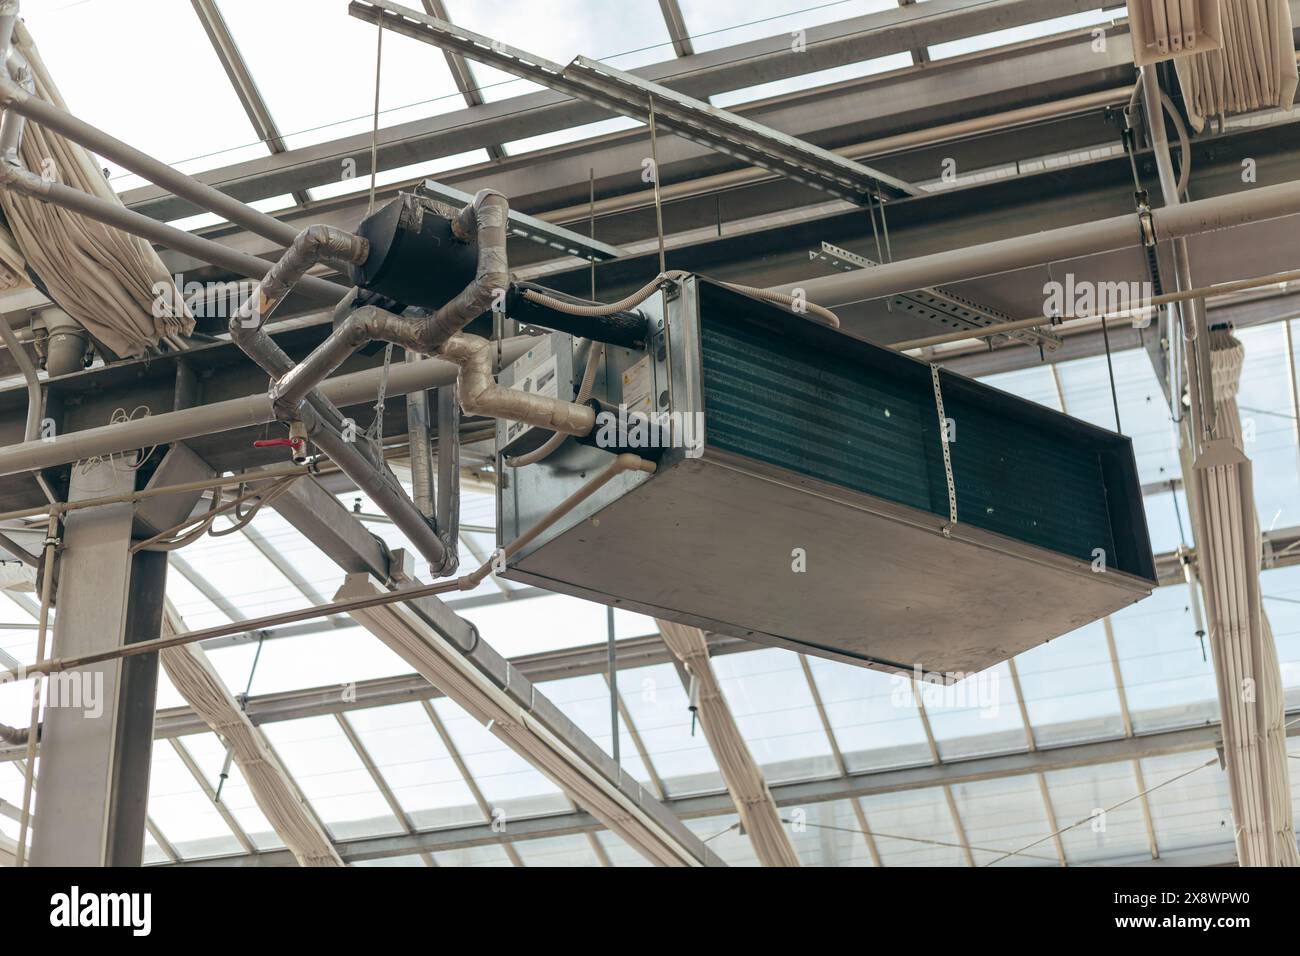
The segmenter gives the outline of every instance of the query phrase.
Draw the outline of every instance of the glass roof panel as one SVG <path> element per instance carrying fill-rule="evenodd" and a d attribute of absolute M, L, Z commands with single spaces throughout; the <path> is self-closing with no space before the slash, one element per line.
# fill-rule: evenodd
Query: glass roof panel
<path fill-rule="evenodd" d="M 519 841 L 514 844 L 521 858 L 526 866 L 541 867 L 586 867 L 601 865 L 586 834 L 572 834 L 558 837 Z"/>
<path fill-rule="evenodd" d="M 759 863 L 748 836 L 740 832 L 739 818 L 735 813 L 683 821 L 703 842 L 730 866 L 757 867 Z"/>
<path fill-rule="evenodd" d="M 1059 865 L 1053 841 L 1047 840 L 1032 847 L 1028 845 L 1048 836 L 1051 832 L 1037 777 L 1031 774 L 956 785 L 952 787 L 954 801 L 977 866 L 990 865 L 996 860 L 998 867 Z M 1015 854 L 1000 859 L 1006 852 Z"/>
<path fill-rule="evenodd" d="M 835 68 L 808 73 L 787 79 L 715 94 L 709 100 L 716 106 L 725 108 L 837 83 L 859 79 L 908 67 L 913 64 L 911 53 L 902 52 Z"/>
<path fill-rule="evenodd" d="M 979 380 L 988 385 L 1040 404 L 1057 411 L 1061 411 L 1061 397 L 1053 367 L 1048 365 L 1037 365 L 1022 369 L 982 376 Z"/>
<path fill-rule="evenodd" d="M 931 756 L 923 724 L 906 678 L 810 656 L 808 661 L 837 743 L 849 772 L 931 763 Z"/>
<path fill-rule="evenodd" d="M 612 865 L 616 867 L 652 867 L 652 863 L 639 853 L 634 850 L 618 836 L 606 830 L 600 830 L 596 835 Z"/>
<path fill-rule="evenodd" d="M 165 0 L 137 0 L 130 7 L 128 28 L 122 5 L 104 0 L 24 0 L 21 11 L 47 68 L 71 112 L 83 120 L 188 173 L 268 155 L 267 147 L 260 143 L 191 4 Z M 143 181 L 106 162 L 114 189 L 120 191 L 142 185 Z M 113 83 L 106 83 L 103 69 L 86 65 L 103 65 L 111 49 Z M 165 71 L 166 82 L 159 82 L 160 71 Z M 113 38 L 111 48 L 104 45 L 107 37 Z"/>
<path fill-rule="evenodd" d="M 543 682 L 537 688 L 558 707 L 584 733 L 608 754 L 612 754 L 611 712 L 609 686 L 602 676 L 587 675 L 579 677 Z M 650 774 L 639 756 L 628 726 L 619 714 L 619 755 L 622 768 L 645 787 L 650 785 Z"/>
<path fill-rule="evenodd" d="M 897 0 L 834 0 L 820 3 L 815 0 L 680 0 L 679 5 L 696 53 L 808 29 L 812 27 L 881 11 L 896 9 Z"/>
<path fill-rule="evenodd" d="M 418 829 L 483 822 L 483 816 L 469 788 L 421 704 L 405 703 L 396 705 L 350 711 L 346 716 L 398 802 Z"/>
<path fill-rule="evenodd" d="M 1025 749 L 1027 742 L 1023 721 L 1008 667 L 1005 662 L 953 684 L 945 685 L 924 681 L 918 686 L 941 758 L 947 760 Z"/>
<path fill-rule="evenodd" d="M 496 844 L 461 848 L 435 853 L 434 858 L 438 865 L 444 867 L 478 867 L 511 866 L 512 864 L 503 846 Z"/>
<path fill-rule="evenodd" d="M 358 626 L 346 625 L 339 628 L 308 635 L 273 638 L 262 643 L 259 658 L 255 641 L 209 651 L 209 658 L 233 693 L 243 692 L 253 674 L 252 694 L 272 694 L 296 689 L 333 686 L 338 688 L 340 699 L 358 681 L 411 674 L 412 667 L 368 631 Z"/>
<path fill-rule="evenodd" d="M 723 783 L 714 758 L 701 729 L 693 722 L 685 690 L 675 668 L 667 663 L 648 667 L 633 669 L 620 673 L 620 688 L 624 701 L 649 756 L 669 794 L 674 796 L 722 790 Z"/>
<path fill-rule="evenodd" d="M 1092 10 L 1066 16 L 1048 19 L 1020 26 L 930 46 L 929 51 L 932 60 L 939 60 L 963 54 L 986 50 L 1101 24 L 1109 24 L 1116 19 L 1115 13 L 1101 10 Z"/>
<path fill-rule="evenodd" d="M 1144 502 L 1149 535 L 1153 552 L 1157 554 L 1174 551 L 1182 544 L 1190 544 L 1190 514 L 1187 504 L 1185 492 L 1180 488 L 1175 491 L 1165 491 L 1144 495 Z"/>
<path fill-rule="evenodd" d="M 831 749 L 797 655 L 782 649 L 772 648 L 750 652 L 722 655 L 713 659 L 713 667 L 741 734 L 769 783 L 834 775 L 837 771 Z"/>
<path fill-rule="evenodd" d="M 1148 840 L 1140 802 L 1134 801 L 1115 806 L 1139 793 L 1132 761 L 1052 771 L 1045 774 L 1052 808 L 1059 828 L 1087 819 L 1088 823 L 1066 830 L 1060 835 L 1068 862 L 1072 864 L 1150 859 Z"/>
<path fill-rule="evenodd" d="M 1162 853 L 1186 849 L 1233 844 L 1234 838 L 1226 773 L 1220 770 L 1214 751 L 1197 752 L 1145 758 L 1141 761 L 1146 787 L 1153 788 L 1148 795 L 1158 847 Z M 1189 774 L 1176 780 L 1180 774 Z M 1201 769 L 1193 769 L 1209 763 Z"/>
<path fill-rule="evenodd" d="M 1132 438 L 1141 483 L 1167 481 L 1182 475 L 1177 454 L 1176 435 L 1161 388 L 1156 378 L 1149 358 L 1143 349 L 1135 349 L 1112 354 L 1116 390 L 1123 433 Z M 1105 355 L 1061 363 L 1058 368 L 1064 390 L 1066 410 L 1070 415 L 1111 431 L 1115 430 L 1115 413 Z"/>
<path fill-rule="evenodd" d="M 1104 626 L 1099 622 L 1094 623 L 1016 656 L 1016 667 L 1035 741 L 1041 747 L 1093 739 L 1122 736 L 1124 728 Z"/>
<path fill-rule="evenodd" d="M 1264 570 L 1261 575 L 1261 590 L 1263 597 L 1263 608 L 1272 630 L 1279 660 L 1287 710 L 1300 709 L 1300 566 Z M 1300 777 L 1300 767 L 1293 768 L 1293 775 Z"/>
<path fill-rule="evenodd" d="M 655 0 L 624 0 L 616 5 L 595 0 L 552 0 L 545 4 L 520 4 L 511 0 L 447 0 L 446 7 L 452 23 L 563 65 L 580 55 L 600 60 L 623 71 L 674 57 L 665 20 Z M 486 103 L 540 90 L 535 84 L 472 61 L 468 63 Z"/>
<path fill-rule="evenodd" d="M 1113 615 L 1111 619 L 1124 688 L 1135 731 L 1141 732 L 1218 720 L 1217 692 L 1211 664 L 1208 659 L 1208 645 L 1197 638 L 1189 601 L 1189 589 L 1182 584 L 1157 589 L 1150 597 Z"/>
<path fill-rule="evenodd" d="M 1252 461 L 1256 504 L 1261 526 L 1264 530 L 1300 525 L 1300 456 L 1285 347 L 1285 330 L 1280 322 L 1236 331 L 1245 349 L 1238 402 L 1246 454 Z"/>
<path fill-rule="evenodd" d="M 423 162 L 382 170 L 374 179 L 378 188 L 422 178 L 435 178 L 442 173 L 488 162 L 490 157 L 485 149 L 477 149 L 436 158 Z M 311 194 L 313 199 L 318 201 L 348 195 L 369 192 L 371 178 L 367 175 L 344 176 L 345 170 L 350 168 L 340 164 L 340 177 L 338 181 L 312 187 Z M 377 199 L 377 206 L 383 204 Z"/>
<path fill-rule="evenodd" d="M 781 816 L 791 821 L 785 826 L 802 865 L 823 867 L 858 866 L 874 866 L 851 801 L 839 800 L 781 809 Z"/>
<path fill-rule="evenodd" d="M 503 821 L 508 829 L 510 819 L 568 810 L 571 805 L 562 792 L 536 769 L 454 703 L 444 698 L 439 698 L 433 704 L 474 781 L 490 806 L 495 820 Z"/>
<path fill-rule="evenodd" d="M 476 625 L 484 639 L 506 658 L 606 642 L 608 633 L 605 606 L 566 595 L 556 594 L 463 609 L 462 615 Z M 621 638 L 659 633 L 653 620 L 640 615 L 621 612 L 616 614 L 616 637 Z"/>
<path fill-rule="evenodd" d="M 319 716 L 265 724 L 263 730 L 284 765 L 293 777 L 305 797 L 333 838 L 341 839 L 403 832 L 403 827 L 395 818 L 356 752 L 333 716 Z"/>
<path fill-rule="evenodd" d="M 409 867 L 422 867 L 427 865 L 419 855 L 409 855 L 390 857 L 359 861 L 348 865 L 355 867 L 372 867 L 386 868 Z"/>
<path fill-rule="evenodd" d="M 861 799 L 868 826 L 873 834 L 883 866 L 966 866 L 965 856 L 959 845 L 951 814 L 942 788 L 935 787 L 917 791 L 871 795 Z"/>
<path fill-rule="evenodd" d="M 226 769 L 227 749 L 214 733 L 203 733 L 179 738 L 214 791 L 219 791 L 221 801 L 260 852 L 285 846 L 269 821 L 260 809 L 238 765 L 232 761 Z M 223 785 L 220 778 L 224 769 L 228 775 Z"/>
<path fill-rule="evenodd" d="M 39 632 L 31 628 L 0 627 L 0 668 L 11 668 L 20 663 L 31 664 L 35 659 Z M 48 652 L 48 635 L 47 637 L 47 654 Z"/>
<path fill-rule="evenodd" d="M 183 556 L 173 555 L 166 581 L 166 594 L 180 618 L 190 628 L 206 628 L 230 623 L 231 618 L 214 604 L 186 575 L 194 569 L 179 565 L 176 559 L 184 560 Z"/>
<path fill-rule="evenodd" d="M 220 8 L 287 145 L 290 149 L 371 131 L 373 123 L 375 60 L 378 30 L 374 26 L 347 15 L 346 6 L 337 6 L 331 15 L 322 16 L 319 0 L 218 0 Z M 380 91 L 380 127 L 385 128 L 462 108 L 464 103 L 440 50 L 407 37 L 384 31 Z M 312 65 L 333 64 L 350 71 L 350 81 L 333 83 L 315 95 L 304 92 L 318 73 Z"/>
<path fill-rule="evenodd" d="M 219 593 L 251 618 L 302 607 L 304 601 L 299 590 L 242 534 L 235 533 L 219 537 L 203 536 L 179 552 L 179 556 L 196 571 Z"/>
<path fill-rule="evenodd" d="M 154 746 L 150 773 L 148 813 L 183 858 L 208 857 L 242 852 L 242 847 L 168 740 L 156 740 Z"/>
<path fill-rule="evenodd" d="M 618 116 L 605 120 L 516 140 L 509 141 L 504 144 L 507 153 L 513 157 L 529 152 L 624 131 L 645 125 L 629 117 Z"/>

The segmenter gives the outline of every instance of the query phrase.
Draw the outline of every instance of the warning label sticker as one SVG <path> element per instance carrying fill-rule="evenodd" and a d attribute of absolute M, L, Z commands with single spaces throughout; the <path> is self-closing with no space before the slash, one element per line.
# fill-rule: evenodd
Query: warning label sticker
<path fill-rule="evenodd" d="M 628 413 L 638 412 L 648 415 L 652 413 L 654 407 L 653 402 L 654 383 L 651 356 L 647 355 L 624 372 L 622 380 L 622 399 Z"/>

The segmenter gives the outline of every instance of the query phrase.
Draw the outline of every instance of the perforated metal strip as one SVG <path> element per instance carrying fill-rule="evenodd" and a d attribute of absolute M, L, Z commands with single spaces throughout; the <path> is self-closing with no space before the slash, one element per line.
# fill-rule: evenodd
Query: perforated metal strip
<path fill-rule="evenodd" d="M 949 522 L 940 530 L 948 537 L 958 520 L 955 484 L 952 466 L 947 423 L 940 383 L 940 370 L 937 364 L 931 363 L 930 368 L 939 428 L 949 505 Z"/>

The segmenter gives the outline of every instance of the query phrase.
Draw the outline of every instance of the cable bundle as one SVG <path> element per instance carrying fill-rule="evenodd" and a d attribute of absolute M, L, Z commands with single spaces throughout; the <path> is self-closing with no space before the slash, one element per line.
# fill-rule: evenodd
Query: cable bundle
<path fill-rule="evenodd" d="M 1257 866 L 1299 866 L 1290 791 L 1282 680 L 1273 634 L 1263 610 L 1259 584 L 1261 544 L 1250 463 L 1242 453 L 1243 439 L 1236 398 L 1244 356 L 1242 345 L 1228 330 L 1215 330 L 1209 336 L 1217 440 L 1207 442 L 1195 466 L 1189 496 L 1198 531 L 1198 568 L 1202 581 L 1221 712 L 1224 754 L 1233 810 L 1239 863 Z"/>
<path fill-rule="evenodd" d="M 1283 0 L 1220 0 L 1222 48 L 1175 59 L 1176 69 L 1191 123 L 1198 133 L 1202 130 L 1208 117 L 1279 107 L 1291 111 L 1297 87 L 1297 67 L 1289 4 Z"/>
<path fill-rule="evenodd" d="M 301 866 L 343 866 L 342 862 L 320 823 L 259 731 L 238 706 L 200 648 L 192 643 L 160 651 L 161 661 L 171 681 L 193 709 L 228 746 L 260 809 Z M 163 634 L 168 637 L 186 629 L 169 602 L 164 613 Z"/>
<path fill-rule="evenodd" d="M 760 770 L 737 727 L 710 663 L 706 638 L 700 629 L 662 620 L 657 620 L 661 635 L 668 648 L 685 666 L 697 683 L 700 723 L 738 812 L 743 830 L 749 837 L 761 865 L 800 867 L 800 862 L 781 820 L 777 808 Z"/>
<path fill-rule="evenodd" d="M 164 339 L 175 348 L 184 348 L 179 338 L 191 334 L 194 324 L 160 258 L 146 241 L 10 190 L 0 190 L 0 204 L 18 247 L 55 302 L 93 335 L 98 342 L 119 356 L 141 355 Z M 21 150 L 25 167 L 40 175 L 54 175 L 59 181 L 96 196 L 120 203 L 89 151 L 32 123 L 26 124 Z M 15 45 L 30 63 L 38 97 L 67 109 L 24 25 L 19 21 L 14 37 Z M 155 293 L 157 283 L 165 283 L 164 295 Z M 0 242 L 0 262 L 8 264 Z M 5 284 L 0 268 L 0 288 Z"/>

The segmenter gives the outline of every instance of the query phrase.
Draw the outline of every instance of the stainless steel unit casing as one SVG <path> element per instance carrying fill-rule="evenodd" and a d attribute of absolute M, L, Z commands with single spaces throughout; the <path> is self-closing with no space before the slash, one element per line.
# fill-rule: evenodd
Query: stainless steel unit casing
<path fill-rule="evenodd" d="M 617 406 L 626 371 L 647 358 L 653 371 L 656 410 L 697 430 L 698 447 L 672 447 L 652 450 L 659 458 L 656 474 L 622 473 L 511 558 L 503 578 L 767 644 L 890 671 L 912 670 L 947 675 L 976 672 L 1121 608 L 1150 594 L 1154 581 L 1110 567 L 1099 573 L 1092 563 L 960 522 L 944 532 L 945 521 L 934 514 L 716 448 L 708 438 L 697 278 L 691 278 L 640 306 L 652 319 L 653 338 L 646 353 L 610 348 L 608 370 L 594 394 Z M 508 471 L 498 493 L 498 539 L 505 544 L 522 534 L 611 463 L 614 452 L 570 441 L 543 463 Z M 1138 548 L 1151 561 L 1144 520 L 1139 513 Z"/>

